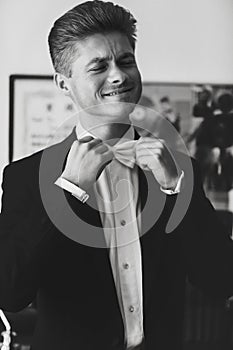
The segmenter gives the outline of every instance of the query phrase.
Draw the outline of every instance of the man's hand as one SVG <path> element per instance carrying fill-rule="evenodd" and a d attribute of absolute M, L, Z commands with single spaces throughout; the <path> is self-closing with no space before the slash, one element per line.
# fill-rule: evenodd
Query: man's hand
<path fill-rule="evenodd" d="M 94 184 L 107 164 L 109 164 L 113 158 L 113 152 L 109 149 L 107 145 L 103 143 L 101 139 L 94 139 L 88 136 L 79 141 L 74 141 L 68 155 L 66 166 L 62 176 L 65 179 L 80 187 L 81 189 L 86 190 Z"/>
<path fill-rule="evenodd" d="M 164 141 L 164 140 L 156 138 L 152 136 L 146 136 L 140 138 L 137 143 L 136 150 L 136 156 L 137 164 L 144 170 L 151 170 L 159 184 L 164 188 L 170 189 L 174 189 L 176 187 L 181 171 L 176 164 Z"/>

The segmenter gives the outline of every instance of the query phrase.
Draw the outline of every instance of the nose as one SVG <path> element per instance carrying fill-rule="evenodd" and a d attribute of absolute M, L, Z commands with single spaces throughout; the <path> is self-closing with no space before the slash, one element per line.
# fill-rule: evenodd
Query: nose
<path fill-rule="evenodd" d="M 114 64 L 109 68 L 108 77 L 108 82 L 111 84 L 119 84 L 123 83 L 126 79 L 126 74 L 120 67 L 115 64 Z"/>

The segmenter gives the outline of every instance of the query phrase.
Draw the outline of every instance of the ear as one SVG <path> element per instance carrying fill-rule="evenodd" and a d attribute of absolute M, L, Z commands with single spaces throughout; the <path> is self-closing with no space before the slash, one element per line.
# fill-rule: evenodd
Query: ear
<path fill-rule="evenodd" d="M 55 73 L 54 78 L 55 83 L 58 88 L 63 94 L 67 96 L 71 96 L 71 91 L 69 82 L 68 78 L 63 75 L 64 74 L 59 73 Z"/>

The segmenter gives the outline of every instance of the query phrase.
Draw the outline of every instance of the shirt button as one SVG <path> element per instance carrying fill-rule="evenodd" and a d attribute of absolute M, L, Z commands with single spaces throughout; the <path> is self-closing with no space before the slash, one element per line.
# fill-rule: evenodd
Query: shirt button
<path fill-rule="evenodd" d="M 124 269 L 128 269 L 129 268 L 129 264 L 128 263 L 124 263 L 123 266 Z"/>
<path fill-rule="evenodd" d="M 130 305 L 129 310 L 132 314 L 134 312 L 134 308 L 135 307 L 131 306 Z"/>
<path fill-rule="evenodd" d="M 121 226 L 123 226 L 127 223 L 126 222 L 125 220 L 121 220 L 120 224 L 121 222 Z"/>

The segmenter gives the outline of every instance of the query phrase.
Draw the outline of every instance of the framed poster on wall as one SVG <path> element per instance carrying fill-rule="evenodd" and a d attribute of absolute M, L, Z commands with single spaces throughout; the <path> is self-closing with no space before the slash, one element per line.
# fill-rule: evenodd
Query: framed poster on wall
<path fill-rule="evenodd" d="M 66 137 L 72 129 L 72 125 L 65 123 L 63 128 L 59 128 L 59 125 L 76 113 L 75 107 L 70 99 L 59 92 L 55 85 L 52 76 L 40 75 L 12 75 L 10 78 L 10 128 L 9 141 L 10 139 L 9 155 L 10 161 L 18 159 L 31 154 L 46 147 L 50 142 L 56 132 L 56 139 L 53 140 L 54 143 Z"/>

